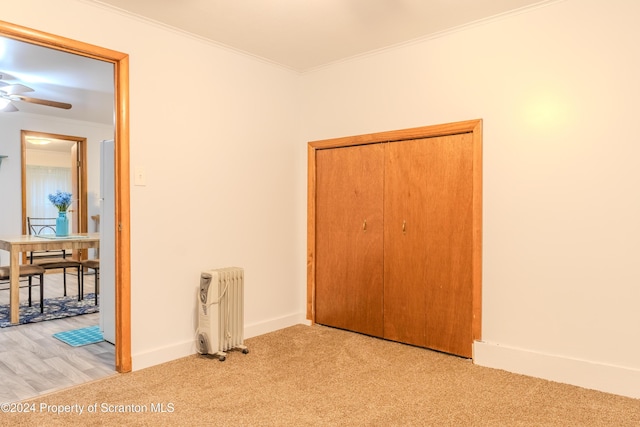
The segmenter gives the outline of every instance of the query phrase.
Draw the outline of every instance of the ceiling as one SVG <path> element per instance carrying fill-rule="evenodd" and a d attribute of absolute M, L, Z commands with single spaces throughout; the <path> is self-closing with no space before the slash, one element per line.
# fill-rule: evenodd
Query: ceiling
<path fill-rule="evenodd" d="M 438 34 L 444 31 L 551 0 L 233 0 L 87 0 L 105 7 L 114 9 L 188 33 L 222 46 L 245 53 L 299 72 L 305 72 L 332 63 Z M 71 109 L 67 110 L 15 101 L 16 106 L 21 112 L 47 115 L 107 124 L 113 124 L 113 68 L 112 64 L 0 37 L 0 73 L 5 76 L 0 83 L 20 83 L 35 89 L 26 96 L 73 104 Z"/>
<path fill-rule="evenodd" d="M 68 110 L 18 101 L 12 101 L 19 112 L 45 115 L 97 123 L 114 124 L 114 69 L 113 64 L 23 42 L 7 38 L 0 37 L 0 87 L 5 84 L 22 84 L 34 90 L 23 94 L 29 97 L 68 103 L 72 104 L 72 108 Z M 0 114 L 16 114 L 12 112 Z"/>
<path fill-rule="evenodd" d="M 185 1 L 165 0 L 93 0 L 94 2 L 112 6 L 147 19 L 153 20 L 198 36 L 302 72 L 361 54 L 386 48 L 535 4 L 544 2 L 540 0 L 189 0 Z"/>

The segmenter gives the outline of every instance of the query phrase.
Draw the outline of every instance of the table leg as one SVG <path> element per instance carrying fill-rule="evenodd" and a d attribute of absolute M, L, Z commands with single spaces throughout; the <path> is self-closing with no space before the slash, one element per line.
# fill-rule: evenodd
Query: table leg
<path fill-rule="evenodd" d="M 20 252 L 12 250 L 10 253 L 10 319 L 11 323 L 15 324 L 19 323 L 19 256 Z"/>

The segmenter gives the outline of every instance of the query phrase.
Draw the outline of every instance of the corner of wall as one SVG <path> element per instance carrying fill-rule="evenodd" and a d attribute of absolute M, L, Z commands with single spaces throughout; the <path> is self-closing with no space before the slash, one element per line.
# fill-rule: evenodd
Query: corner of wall
<path fill-rule="evenodd" d="M 132 370 L 135 371 L 164 363 L 181 358 L 190 356 L 197 353 L 194 333 L 194 339 L 177 343 L 167 346 L 157 348 L 132 355 Z M 244 338 L 246 339 L 271 332 L 298 324 L 309 324 L 305 317 L 304 313 L 301 312 L 245 326 L 244 331 Z"/>
<path fill-rule="evenodd" d="M 500 344 L 477 341 L 474 344 L 474 350 L 473 363 L 481 366 L 504 370 L 510 372 L 600 391 L 633 398 L 640 398 L 640 370 L 554 355 L 500 345 Z"/>

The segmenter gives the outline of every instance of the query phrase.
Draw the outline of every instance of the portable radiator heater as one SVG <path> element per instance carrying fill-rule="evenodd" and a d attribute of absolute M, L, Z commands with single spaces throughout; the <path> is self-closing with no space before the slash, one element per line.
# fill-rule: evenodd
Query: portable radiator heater
<path fill-rule="evenodd" d="M 198 300 L 199 311 L 196 343 L 199 354 L 208 354 L 217 356 L 220 361 L 224 361 L 229 350 L 238 349 L 247 354 L 249 349 L 243 344 L 244 321 L 243 312 L 244 290 L 244 272 L 242 268 L 233 267 L 205 271 L 201 273 Z"/>

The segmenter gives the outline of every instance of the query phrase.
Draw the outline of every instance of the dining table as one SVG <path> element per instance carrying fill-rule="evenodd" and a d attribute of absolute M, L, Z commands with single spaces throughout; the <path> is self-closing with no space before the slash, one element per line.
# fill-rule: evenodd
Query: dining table
<path fill-rule="evenodd" d="M 100 241 L 100 233 L 77 233 L 65 236 L 47 235 L 26 235 L 10 236 L 6 237 L 0 236 L 0 249 L 9 252 L 10 258 L 10 321 L 13 325 L 19 323 L 19 275 L 20 253 L 24 252 L 54 250 L 76 250 L 94 248 L 98 248 Z"/>

